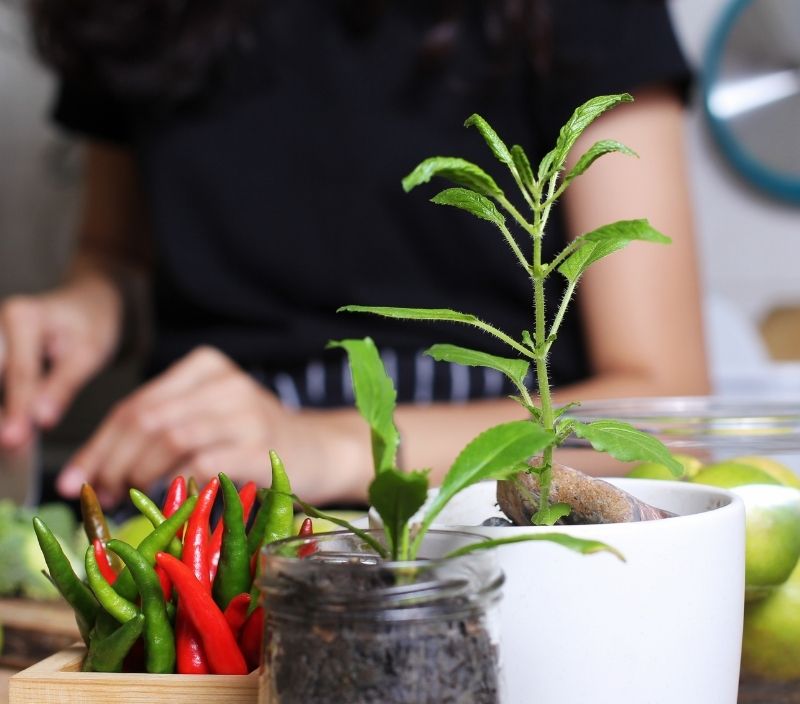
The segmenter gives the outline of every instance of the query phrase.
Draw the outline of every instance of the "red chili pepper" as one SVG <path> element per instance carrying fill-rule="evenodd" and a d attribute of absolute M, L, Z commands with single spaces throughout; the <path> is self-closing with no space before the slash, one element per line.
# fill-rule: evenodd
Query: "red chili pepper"
<path fill-rule="evenodd" d="M 187 523 L 182 554 L 182 560 L 205 590 L 210 593 L 211 589 L 211 582 L 209 578 L 208 555 L 209 520 L 219 487 L 218 477 L 213 477 L 198 496 L 197 503 Z M 209 668 L 198 632 L 186 615 L 181 601 L 179 601 L 176 619 L 176 655 L 178 672 L 188 674 L 208 674 Z"/>
<path fill-rule="evenodd" d="M 314 554 L 317 550 L 317 544 L 315 540 L 306 542 L 298 548 L 297 555 L 300 558 L 304 558 Z M 303 537 L 308 537 L 313 535 L 313 524 L 312 519 L 307 517 L 302 523 L 299 531 L 298 536 Z"/>
<path fill-rule="evenodd" d="M 216 575 L 220 557 L 224 525 L 221 518 L 215 527 L 209 543 L 209 576 L 212 583 Z M 257 487 L 255 482 L 248 482 L 239 490 L 239 497 L 242 504 L 243 514 L 243 520 L 246 525 L 254 505 L 257 493 Z"/>
<path fill-rule="evenodd" d="M 185 613 L 194 625 L 200 637 L 212 674 L 248 674 L 247 665 L 240 649 L 223 614 L 215 603 L 211 595 L 195 577 L 187 566 L 167 553 L 159 552 L 156 557 L 157 564 L 161 566 L 169 576 L 184 606 Z"/>
<path fill-rule="evenodd" d="M 219 487 L 219 481 L 217 477 L 213 477 L 204 488 L 198 498 L 196 506 L 187 523 L 187 527 L 184 537 L 182 560 L 191 570 L 200 583 L 210 591 L 211 587 L 211 582 L 208 576 L 209 551 L 209 520 Z"/>
<path fill-rule="evenodd" d="M 172 587 L 171 580 L 161 567 L 155 566 L 154 569 L 157 575 L 158 576 L 165 602 L 169 602 L 172 597 Z"/>
<path fill-rule="evenodd" d="M 250 615 L 245 622 L 240 635 L 239 641 L 241 649 L 249 669 L 253 670 L 259 667 L 261 660 L 262 642 L 264 635 L 264 611 L 263 607 L 257 607 Z"/>
<path fill-rule="evenodd" d="M 233 598 L 229 603 L 224 612 L 225 618 L 234 636 L 237 640 L 247 617 L 251 601 L 251 595 L 248 593 L 242 593 Z"/>
<path fill-rule="evenodd" d="M 95 557 L 101 573 L 107 582 L 112 586 L 116 580 L 118 575 L 111 566 L 107 552 L 103 543 L 99 539 L 95 538 L 92 542 Z"/>
<path fill-rule="evenodd" d="M 182 601 L 179 600 L 176 617 L 176 671 L 180 674 L 209 674 L 208 661 L 199 635 L 194 625 L 185 612 Z"/>
<path fill-rule="evenodd" d="M 184 477 L 179 475 L 173 480 L 168 489 L 163 506 L 162 511 L 165 518 L 169 518 L 180 506 L 184 502 L 187 497 L 187 486 Z M 181 534 L 179 529 L 178 534 Z"/>

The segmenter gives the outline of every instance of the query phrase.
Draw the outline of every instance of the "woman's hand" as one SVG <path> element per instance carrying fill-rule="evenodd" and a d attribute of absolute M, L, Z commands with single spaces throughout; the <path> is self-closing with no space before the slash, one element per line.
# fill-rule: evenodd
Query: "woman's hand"
<path fill-rule="evenodd" d="M 4 405 L 0 427 L 0 445 L 9 448 L 19 447 L 30 441 L 33 426 L 48 428 L 57 423 L 83 385 L 107 363 L 119 343 L 122 320 L 122 305 L 120 292 L 104 275 L 88 273 L 64 287 L 42 295 L 11 297 L 0 305 L 0 370 L 3 379 Z"/>
<path fill-rule="evenodd" d="M 91 483 L 106 506 L 120 500 L 128 486 L 146 487 L 159 478 L 179 473 L 194 476 L 201 484 L 222 470 L 237 480 L 253 480 L 262 485 L 270 485 L 268 450 L 274 449 L 282 456 L 297 494 L 312 503 L 363 498 L 371 471 L 368 429 L 353 411 L 291 411 L 217 349 L 201 346 L 116 406 L 89 441 L 76 453 L 58 478 L 58 490 L 67 497 L 78 496 L 82 482 Z"/>

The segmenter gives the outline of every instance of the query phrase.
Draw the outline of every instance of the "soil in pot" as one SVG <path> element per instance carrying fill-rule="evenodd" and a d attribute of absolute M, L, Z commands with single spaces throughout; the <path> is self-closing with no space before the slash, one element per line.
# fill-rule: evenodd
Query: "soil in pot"
<path fill-rule="evenodd" d="M 464 576 L 437 569 L 429 573 L 398 569 L 399 562 L 387 567 L 352 556 L 344 563 L 309 560 L 302 574 L 292 570 L 273 572 L 264 587 L 268 644 L 266 649 L 261 701 L 270 704 L 340 704 L 442 704 L 468 702 L 476 704 L 499 704 L 498 651 L 487 624 L 485 594 L 476 599 L 470 592 L 472 586 Z"/>

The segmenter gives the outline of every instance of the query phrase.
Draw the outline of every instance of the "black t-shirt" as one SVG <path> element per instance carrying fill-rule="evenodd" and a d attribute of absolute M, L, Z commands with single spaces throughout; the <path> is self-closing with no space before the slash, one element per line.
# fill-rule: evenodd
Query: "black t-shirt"
<path fill-rule="evenodd" d="M 433 342 L 449 342 L 509 355 L 496 341 L 465 326 L 387 321 L 370 316 L 335 313 L 344 304 L 450 308 L 475 314 L 516 337 L 533 326 L 529 282 L 494 227 L 461 212 L 428 203 L 444 182 L 404 194 L 399 182 L 421 159 L 434 155 L 460 156 L 484 166 L 514 198 L 517 189 L 476 132 L 461 125 L 474 111 L 484 116 L 509 144 L 520 143 L 536 163 L 552 144 L 559 128 L 578 104 L 597 94 L 633 91 L 645 84 L 667 81 L 684 87 L 688 74 L 662 3 L 649 0 L 552 0 L 546 72 L 535 72 L 523 47 L 490 90 L 484 79 L 492 64 L 478 3 L 467 3 L 455 47 L 438 70 L 419 73 L 420 43 L 432 23 L 423 1 L 391 2 L 370 34 L 351 34 L 330 0 L 273 0 L 255 30 L 256 42 L 231 50 L 224 78 L 210 86 L 201 98 L 163 115 L 129 108 L 76 84 L 63 84 L 55 113 L 61 125 L 93 138 L 125 143 L 134 150 L 148 206 L 155 246 L 156 343 L 152 368 L 156 372 L 200 344 L 215 345 L 278 392 L 286 403 L 323 406 L 350 402 L 347 372 L 340 354 L 323 350 L 328 340 L 372 335 L 397 383 L 400 401 L 501 396 L 509 391 L 498 374 L 435 363 L 420 353 Z M 551 373 L 556 386 L 591 374 L 574 305 L 551 355 Z M 563 227 L 556 213 L 545 239 L 546 260 L 564 244 Z M 547 297 L 551 312 L 560 298 L 563 282 L 550 276 Z"/>

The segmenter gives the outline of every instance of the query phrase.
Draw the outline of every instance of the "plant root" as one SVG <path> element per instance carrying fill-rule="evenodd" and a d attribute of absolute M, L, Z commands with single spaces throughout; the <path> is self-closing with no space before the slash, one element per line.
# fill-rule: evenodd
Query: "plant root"
<path fill-rule="evenodd" d="M 551 503 L 567 503 L 573 509 L 569 515 L 559 520 L 557 524 L 570 525 L 621 523 L 655 520 L 672 517 L 676 514 L 650 505 L 605 481 L 591 477 L 575 469 L 554 463 L 550 493 Z M 502 511 L 517 525 L 523 526 L 530 525 L 538 506 L 540 495 L 537 474 L 523 472 L 511 479 L 497 482 L 497 501 Z"/>

